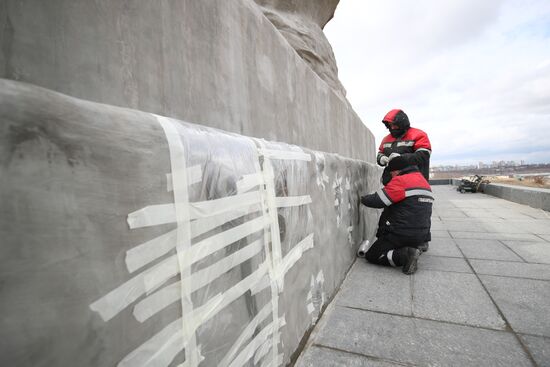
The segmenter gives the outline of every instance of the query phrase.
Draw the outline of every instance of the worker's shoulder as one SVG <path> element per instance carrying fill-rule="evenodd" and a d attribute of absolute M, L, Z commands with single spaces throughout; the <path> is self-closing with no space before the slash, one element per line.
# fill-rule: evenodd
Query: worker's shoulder
<path fill-rule="evenodd" d="M 421 136 L 427 136 L 427 133 L 424 131 L 420 129 L 412 127 L 410 127 L 407 132 L 408 134 L 408 135 L 420 137 Z"/>
<path fill-rule="evenodd" d="M 415 171 L 406 174 L 397 176 L 393 178 L 390 182 L 394 182 L 395 186 L 403 189 L 404 190 L 415 188 L 420 188 L 427 189 L 431 191 L 431 187 L 428 182 L 420 172 Z"/>

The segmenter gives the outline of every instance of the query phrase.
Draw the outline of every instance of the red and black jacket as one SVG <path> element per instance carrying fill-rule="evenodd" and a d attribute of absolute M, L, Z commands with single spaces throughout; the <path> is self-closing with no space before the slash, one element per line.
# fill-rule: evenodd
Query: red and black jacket
<path fill-rule="evenodd" d="M 384 155 L 389 157 L 391 153 L 398 153 L 411 165 L 416 165 L 426 180 L 429 180 L 429 163 L 431 152 L 431 145 L 427 135 L 424 131 L 414 128 L 408 128 L 404 135 L 399 138 L 395 138 L 390 134 L 388 135 L 382 140 L 377 157 L 378 164 L 380 164 L 380 158 Z M 384 176 L 390 173 L 388 172 L 384 172 Z"/>
<path fill-rule="evenodd" d="M 390 233 L 407 238 L 412 241 L 424 242 L 431 239 L 430 232 L 433 197 L 430 185 L 416 167 L 412 166 L 406 168 L 397 176 L 391 179 L 389 183 L 381 189 L 374 193 L 361 198 L 361 203 L 369 207 L 378 208 L 385 208 L 380 218 L 377 237 Z"/>

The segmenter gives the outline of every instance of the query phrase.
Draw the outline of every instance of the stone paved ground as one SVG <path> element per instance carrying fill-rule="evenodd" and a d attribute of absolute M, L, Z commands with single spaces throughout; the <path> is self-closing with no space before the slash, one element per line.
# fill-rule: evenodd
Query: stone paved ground
<path fill-rule="evenodd" d="M 400 366 L 550 366 L 550 213 L 482 194 L 459 194 L 452 186 L 433 186 L 436 197 L 432 219 L 432 240 L 429 252 L 421 256 L 417 273 L 412 276 L 403 275 L 399 269 L 374 266 L 360 259 L 355 263 L 338 293 L 315 328 L 296 365 L 301 367 L 310 366 L 375 366 L 379 367 Z"/>

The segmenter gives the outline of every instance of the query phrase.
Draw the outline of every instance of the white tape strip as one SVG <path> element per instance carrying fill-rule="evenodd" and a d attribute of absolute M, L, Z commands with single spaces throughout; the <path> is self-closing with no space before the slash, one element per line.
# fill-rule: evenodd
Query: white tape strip
<path fill-rule="evenodd" d="M 260 154 L 267 158 L 273 159 L 284 160 L 292 160 L 311 161 L 311 155 L 303 152 L 278 150 L 266 149 L 265 148 L 260 150 Z"/>
<path fill-rule="evenodd" d="M 153 366 L 157 367 L 168 366 L 176 355 L 183 349 L 184 344 L 182 331 L 182 319 L 178 318 L 150 339 L 126 356 L 123 360 L 118 363 L 117 367 L 130 367 Z"/>
<path fill-rule="evenodd" d="M 279 267 L 275 269 L 274 280 L 278 283 L 279 292 L 282 292 L 284 285 L 284 278 L 286 274 L 296 263 L 300 259 L 304 252 L 309 249 L 313 248 L 314 244 L 313 239 L 313 234 L 310 234 L 296 245 L 295 245 L 293 249 L 289 251 L 282 261 Z M 251 290 L 252 296 L 260 292 L 269 286 L 269 279 L 265 277 Z"/>
<path fill-rule="evenodd" d="M 275 270 L 278 272 L 277 276 L 277 280 L 279 284 L 279 292 L 282 292 L 284 284 L 284 278 L 286 274 L 302 256 L 304 252 L 314 247 L 313 238 L 313 234 L 310 234 L 296 245 L 289 252 L 282 261 L 281 268 Z"/>
<path fill-rule="evenodd" d="M 242 193 L 246 192 L 255 187 L 258 186 L 263 183 L 263 178 L 260 173 L 256 173 L 252 174 L 244 175 L 243 176 L 236 184 L 238 193 Z"/>
<path fill-rule="evenodd" d="M 309 204 L 312 202 L 311 198 L 308 194 L 304 196 L 300 196 L 280 197 L 276 197 L 275 200 L 275 204 L 277 208 L 288 207 L 299 206 Z"/>
<path fill-rule="evenodd" d="M 263 240 L 258 240 L 254 242 L 217 262 L 192 274 L 188 278 L 181 280 L 188 283 L 187 287 L 193 292 L 205 286 L 225 273 L 236 266 L 248 260 L 259 253 L 263 247 Z M 180 280 L 167 286 L 141 301 L 134 307 L 134 315 L 138 321 L 143 322 L 155 314 L 179 299 L 180 296 Z"/>
<path fill-rule="evenodd" d="M 130 229 L 152 226 L 176 222 L 176 218 L 175 205 L 170 203 L 171 204 L 162 204 L 147 206 L 129 214 L 127 220 Z"/>
<path fill-rule="evenodd" d="M 185 250 L 182 254 L 187 260 L 188 268 L 194 263 L 235 242 L 265 228 L 267 224 L 264 217 L 259 217 L 205 239 Z M 146 273 L 144 277 L 145 289 L 148 292 L 152 291 L 176 275 L 180 272 L 176 256 L 171 256 Z"/>
<path fill-rule="evenodd" d="M 245 341 L 251 338 L 256 329 L 271 313 L 271 304 L 267 303 L 246 327 L 241 333 L 237 339 L 233 344 L 222 360 L 218 363 L 218 367 L 227 367 L 229 363 L 233 360 L 238 350 L 240 350 Z"/>
<path fill-rule="evenodd" d="M 284 318 L 280 318 L 277 322 L 273 322 L 268 325 L 259 332 L 252 340 L 237 356 L 229 365 L 231 367 L 241 367 L 253 356 L 256 351 L 262 344 L 268 340 L 269 336 L 279 329 L 275 330 L 275 325 L 282 327 L 285 323 Z"/>
<path fill-rule="evenodd" d="M 187 177 L 188 185 L 191 185 L 202 181 L 202 169 L 201 165 L 196 165 L 191 167 L 187 168 Z M 166 174 L 167 184 L 167 191 L 169 192 L 173 191 L 173 181 L 171 172 Z"/>
<path fill-rule="evenodd" d="M 266 355 L 268 354 L 272 347 L 272 344 L 270 340 L 267 340 L 257 349 L 254 355 L 253 363 L 254 367 L 258 365 L 260 360 Z"/>
<path fill-rule="evenodd" d="M 176 229 L 137 246 L 127 251 L 125 260 L 129 272 L 133 272 L 138 269 L 164 255 L 176 247 Z M 253 206 L 223 213 L 219 215 L 211 217 L 198 219 L 191 222 L 191 233 L 193 238 L 197 237 L 209 231 L 226 223 L 241 217 L 247 214 L 251 214 L 261 209 L 258 204 Z"/>
<path fill-rule="evenodd" d="M 217 199 L 191 203 L 187 204 L 189 212 L 189 219 L 205 218 L 218 215 L 230 211 L 260 203 L 261 199 L 259 192 L 255 191 L 251 192 Z M 151 226 L 176 222 L 176 209 L 174 204 L 159 204 L 145 207 L 129 214 L 127 220 L 128 224 L 131 229 Z"/>
<path fill-rule="evenodd" d="M 259 367 L 277 367 L 283 365 L 283 362 L 284 354 L 280 353 L 282 354 L 278 354 L 274 360 L 263 360 L 261 366 Z"/>
<path fill-rule="evenodd" d="M 108 321 L 129 305 L 139 298 L 141 295 L 145 294 L 145 287 L 143 278 L 144 273 L 140 273 L 99 299 L 94 302 L 89 306 L 91 310 L 97 312 L 101 316 L 104 321 Z"/>
<path fill-rule="evenodd" d="M 189 317 L 190 322 L 185 322 L 183 318 L 179 318 L 171 323 L 166 327 L 128 355 L 117 365 L 120 367 L 126 366 L 131 367 L 153 366 L 151 367 L 167 367 L 173 360 L 178 353 L 185 348 L 189 359 L 185 362 L 189 367 L 192 362 L 191 355 L 196 353 L 198 362 L 200 362 L 200 350 L 197 348 L 192 352 L 189 338 L 186 338 L 183 331 L 184 324 L 192 331 L 186 335 L 193 335 L 198 325 L 194 320 L 212 316 L 213 311 L 221 302 L 223 295 L 219 294 L 210 300 L 207 304 L 196 309 L 190 312 Z"/>
<path fill-rule="evenodd" d="M 269 283 L 271 290 L 271 297 L 273 320 L 275 330 L 279 330 L 278 319 L 278 294 L 277 283 L 274 278 L 276 274 L 275 271 L 279 268 L 282 256 L 280 240 L 280 234 L 277 209 L 275 199 L 276 195 L 274 178 L 275 176 L 272 163 L 268 156 L 264 156 L 263 165 L 263 169 L 262 173 L 264 178 L 265 188 L 263 192 L 266 204 L 265 213 L 269 215 L 271 219 L 270 233 L 271 235 L 271 249 L 266 248 L 266 253 L 270 261 L 269 276 L 271 280 Z M 274 333 L 272 339 L 272 359 L 273 363 L 277 363 L 278 347 L 280 338 L 278 333 Z M 255 138 L 255 141 L 264 152 L 267 151 L 264 141 Z M 268 241 L 266 241 L 266 247 L 268 247 Z"/>
<path fill-rule="evenodd" d="M 174 202 L 177 227 L 177 244 L 176 249 L 180 271 L 182 277 L 187 277 L 190 272 L 190 266 L 187 259 L 181 254 L 191 246 L 190 215 L 186 159 L 185 150 L 178 132 L 176 124 L 169 119 L 161 116 L 156 116 L 158 121 L 165 133 L 169 148 L 171 169 L 173 184 Z M 188 340 L 186 357 L 189 361 L 190 367 L 197 367 L 200 362 L 196 342 L 195 331 L 190 328 L 186 322 L 182 321 L 182 328 L 183 338 Z M 186 317 L 193 309 L 190 290 L 182 282 L 181 293 L 181 302 L 182 316 Z M 171 339 L 179 341 L 178 336 Z"/>

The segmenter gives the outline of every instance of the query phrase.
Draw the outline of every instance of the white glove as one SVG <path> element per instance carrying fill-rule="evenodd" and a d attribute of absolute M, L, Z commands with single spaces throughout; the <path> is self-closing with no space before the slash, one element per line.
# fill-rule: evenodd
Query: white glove
<path fill-rule="evenodd" d="M 393 160 L 392 159 L 397 157 L 401 155 L 399 153 L 395 153 L 395 151 L 393 154 L 392 152 L 388 158 L 388 164 L 389 162 L 389 161 Z"/>
<path fill-rule="evenodd" d="M 387 165 L 390 159 L 386 156 L 384 155 L 380 157 L 379 162 L 381 166 L 383 166 Z"/>

